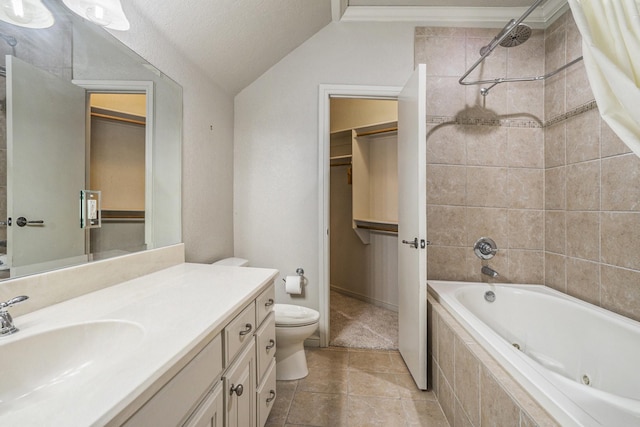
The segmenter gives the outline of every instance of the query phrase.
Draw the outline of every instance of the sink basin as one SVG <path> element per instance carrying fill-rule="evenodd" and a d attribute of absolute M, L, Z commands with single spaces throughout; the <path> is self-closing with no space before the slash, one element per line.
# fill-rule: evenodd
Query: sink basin
<path fill-rule="evenodd" d="M 0 340 L 0 352 L 2 359 L 0 366 L 0 414 L 26 406 L 31 405 L 56 393 L 63 392 L 69 387 L 84 381 L 88 381 L 106 368 L 124 358 L 140 344 L 144 336 L 144 330 L 141 326 L 131 322 L 114 320 L 108 320 L 75 324 L 19 338 L 20 331 L 11 341 Z"/>

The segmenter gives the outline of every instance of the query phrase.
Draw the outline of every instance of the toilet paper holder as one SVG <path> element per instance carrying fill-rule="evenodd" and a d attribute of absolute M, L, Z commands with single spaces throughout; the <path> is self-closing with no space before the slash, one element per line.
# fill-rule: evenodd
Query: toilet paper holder
<path fill-rule="evenodd" d="M 302 268 L 298 268 L 297 267 L 296 272 L 301 278 L 304 278 L 304 269 Z M 286 279 L 284 278 L 281 280 L 286 283 Z"/>

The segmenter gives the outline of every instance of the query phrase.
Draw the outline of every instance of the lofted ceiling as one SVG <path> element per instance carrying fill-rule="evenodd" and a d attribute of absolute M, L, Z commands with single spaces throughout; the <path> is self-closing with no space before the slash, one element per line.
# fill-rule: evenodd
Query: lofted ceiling
<path fill-rule="evenodd" d="M 152 0 L 130 0 L 131 6 L 139 10 L 173 45 L 231 95 L 236 94 L 301 44 L 333 20 L 340 21 L 410 21 L 426 25 L 433 25 L 501 27 L 510 19 L 518 17 L 532 4 L 534 0 L 254 0 L 247 2 L 236 0 L 186 0 L 177 3 Z M 531 18 L 535 21 L 532 26 L 542 26 L 565 4 L 567 0 L 547 0 Z"/>
<path fill-rule="evenodd" d="M 534 2 L 531 0 L 348 0 L 349 6 L 409 6 L 432 7 L 518 7 L 529 7 Z"/>

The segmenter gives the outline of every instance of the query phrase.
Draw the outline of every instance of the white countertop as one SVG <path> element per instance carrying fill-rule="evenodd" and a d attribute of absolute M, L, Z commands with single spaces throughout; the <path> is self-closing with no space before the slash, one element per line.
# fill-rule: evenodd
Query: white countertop
<path fill-rule="evenodd" d="M 267 287 L 277 274 L 277 270 L 242 267 L 230 267 L 199 264 L 182 264 L 38 310 L 13 319 L 20 332 L 0 340 L 0 357 L 3 345 L 46 331 L 80 323 L 104 320 L 119 320 L 132 322 L 141 326 L 144 335 L 134 351 L 121 362 L 115 362 L 88 380 L 67 388 L 62 384 L 59 391 L 53 385 L 44 396 L 34 404 L 26 406 L 0 402 L 0 426 L 76 426 L 105 425 L 124 410 L 131 411 L 131 407 L 142 403 L 179 369 L 211 339 L 248 303 Z M 47 355 L 43 350 L 42 363 L 47 364 Z"/>

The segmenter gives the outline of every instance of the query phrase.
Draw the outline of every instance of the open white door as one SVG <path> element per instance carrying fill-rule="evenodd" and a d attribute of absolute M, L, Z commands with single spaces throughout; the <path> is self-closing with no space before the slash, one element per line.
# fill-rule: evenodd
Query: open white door
<path fill-rule="evenodd" d="M 33 273 L 47 269 L 80 263 L 86 260 L 85 249 L 85 231 L 80 227 L 79 214 L 79 196 L 85 182 L 85 90 L 11 56 L 7 56 L 7 210 L 11 223 L 7 231 L 7 245 L 11 276 Z"/>
<path fill-rule="evenodd" d="M 427 224 L 426 209 L 426 64 L 419 64 L 398 97 L 398 253 L 398 299 L 399 321 L 399 350 L 418 387 L 423 390 L 427 388 L 427 296 L 426 229 Z"/>

